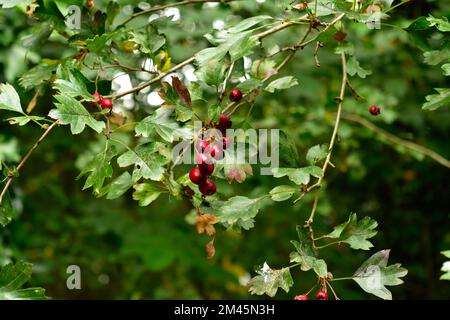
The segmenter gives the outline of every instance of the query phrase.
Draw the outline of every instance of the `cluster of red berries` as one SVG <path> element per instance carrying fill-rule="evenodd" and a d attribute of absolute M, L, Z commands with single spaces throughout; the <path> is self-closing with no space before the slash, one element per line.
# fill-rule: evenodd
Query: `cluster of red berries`
<path fill-rule="evenodd" d="M 102 109 L 112 109 L 113 105 L 113 104 L 112 100 L 108 98 L 104 98 L 97 92 L 96 92 L 92 95 L 96 101 L 90 102 L 91 105 L 97 105 L 97 104 L 101 105 Z"/>
<path fill-rule="evenodd" d="M 213 180 L 207 177 L 211 176 L 214 171 L 214 160 L 219 160 L 223 158 L 223 152 L 230 144 L 230 140 L 225 134 L 227 129 L 231 127 L 232 123 L 229 117 L 225 114 L 221 114 L 218 122 L 214 127 L 220 132 L 219 136 L 215 135 L 209 139 L 201 139 L 196 142 L 195 147 L 196 152 L 195 161 L 198 165 L 189 171 L 189 177 L 191 181 L 199 186 L 199 189 L 203 196 L 208 196 L 213 195 L 216 191 L 216 186 Z"/>
<path fill-rule="evenodd" d="M 319 300 L 328 300 L 328 296 L 326 292 L 322 290 L 319 290 L 316 294 L 316 299 Z M 307 295 L 305 294 L 303 295 L 298 295 L 294 297 L 294 300 L 309 300 Z"/>
<path fill-rule="evenodd" d="M 376 116 L 380 114 L 381 112 L 381 108 L 377 105 L 372 105 L 369 109 L 370 114 L 374 116 Z"/>

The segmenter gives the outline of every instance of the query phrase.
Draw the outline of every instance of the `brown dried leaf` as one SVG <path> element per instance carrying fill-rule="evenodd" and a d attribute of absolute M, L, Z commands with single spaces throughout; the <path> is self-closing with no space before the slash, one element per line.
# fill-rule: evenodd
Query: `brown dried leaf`
<path fill-rule="evenodd" d="M 113 112 L 110 118 L 111 123 L 112 123 L 116 125 L 121 126 L 125 124 L 127 118 L 121 114 Z"/>
<path fill-rule="evenodd" d="M 207 243 L 205 247 L 206 253 L 207 253 L 207 257 L 208 259 L 212 259 L 213 258 L 215 254 L 214 239 L 213 239 Z"/>
<path fill-rule="evenodd" d="M 198 233 L 201 234 L 205 232 L 208 236 L 212 236 L 215 235 L 216 230 L 215 232 L 214 224 L 218 223 L 217 219 L 214 215 L 210 214 L 198 214 L 195 219 L 195 225 Z"/>
<path fill-rule="evenodd" d="M 181 99 L 190 107 L 192 107 L 192 103 L 190 94 L 188 90 L 180 80 L 178 77 L 172 77 L 172 85 L 175 89 Z"/>

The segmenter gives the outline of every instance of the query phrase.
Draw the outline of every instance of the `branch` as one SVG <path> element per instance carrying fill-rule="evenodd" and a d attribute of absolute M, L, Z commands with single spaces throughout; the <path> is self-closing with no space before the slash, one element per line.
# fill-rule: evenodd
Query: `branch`
<path fill-rule="evenodd" d="M 46 137 L 55 126 L 59 124 L 59 123 L 60 122 L 56 121 L 49 126 L 34 144 L 27 153 L 21 161 L 16 168 L 16 171 L 19 172 L 19 171 L 25 164 L 33 152 Z M 11 183 L 14 178 L 14 175 L 10 175 L 4 187 L 1 192 L 0 197 L 0 208 L 2 203 L 4 195 L 5 195 Z"/>
<path fill-rule="evenodd" d="M 347 83 L 347 64 L 346 60 L 345 53 L 341 53 L 342 67 L 342 79 L 340 93 L 339 97 L 337 98 L 338 102 L 338 107 L 336 115 L 336 118 L 332 135 L 330 140 L 328 152 L 327 156 L 322 167 L 322 176 L 320 177 L 315 185 L 318 187 L 320 187 L 325 176 L 326 171 L 331 160 L 332 153 L 336 139 L 341 117 L 342 112 L 342 108 L 345 95 L 345 91 Z M 314 217 L 316 211 L 317 205 L 318 195 L 315 199 L 315 205 L 314 205 L 309 218 L 306 225 L 312 225 Z"/>
<path fill-rule="evenodd" d="M 382 136 L 394 144 L 402 146 L 415 151 L 419 153 L 432 159 L 438 163 L 450 169 L 450 161 L 445 158 L 439 154 L 423 146 L 417 144 L 411 141 L 406 140 L 402 139 L 391 133 L 377 126 L 371 122 L 357 115 L 349 113 L 343 113 L 342 118 L 346 120 L 361 124 L 368 129 Z"/>
<path fill-rule="evenodd" d="M 158 76 L 131 89 L 125 92 L 110 96 L 105 96 L 108 98 L 117 99 L 132 93 L 137 92 L 153 84 L 158 82 L 167 75 L 178 70 L 186 65 L 191 63 L 195 61 L 195 54 L 194 56 L 186 60 L 171 68 L 167 72 L 163 73 Z M 285 21 L 280 24 L 265 31 L 256 35 L 256 39 L 262 39 L 270 35 L 280 31 L 288 27 L 296 25 L 296 22 L 292 21 Z M 208 2 L 207 0 L 203 2 Z M 299 18 L 302 19 L 304 18 Z"/>
<path fill-rule="evenodd" d="M 142 15 L 159 11 L 172 7 L 176 7 L 181 6 L 192 4 L 198 4 L 210 2 L 215 2 L 224 3 L 233 1 L 235 0 L 185 0 L 183 1 L 177 2 L 164 5 L 156 6 L 140 12 L 135 13 L 125 20 L 120 26 L 122 26 L 126 24 L 135 18 Z"/>

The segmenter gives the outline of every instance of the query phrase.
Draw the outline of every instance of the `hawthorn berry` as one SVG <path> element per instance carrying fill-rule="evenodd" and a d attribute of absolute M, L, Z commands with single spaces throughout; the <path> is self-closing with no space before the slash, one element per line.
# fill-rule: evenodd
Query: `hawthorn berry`
<path fill-rule="evenodd" d="M 215 192 L 216 194 L 216 186 L 214 182 L 210 179 L 206 179 L 203 183 L 199 185 L 199 189 L 201 193 L 205 196 L 209 196 L 214 194 Z"/>
<path fill-rule="evenodd" d="M 230 146 L 231 142 L 230 138 L 229 138 L 225 136 L 223 137 L 222 138 L 222 142 L 223 148 L 224 150 L 228 148 Z"/>
<path fill-rule="evenodd" d="M 235 89 L 230 92 L 230 96 L 229 96 L 231 101 L 236 102 L 237 102 L 241 100 L 243 95 L 242 96 L 242 92 L 238 89 Z"/>
<path fill-rule="evenodd" d="M 296 295 L 294 298 L 294 300 L 308 300 L 308 296 L 306 295 Z"/>
<path fill-rule="evenodd" d="M 102 109 L 111 109 L 113 105 L 113 104 L 112 100 L 108 98 L 104 98 L 103 100 L 102 98 L 100 104 L 101 102 Z"/>
<path fill-rule="evenodd" d="M 207 164 L 211 163 L 211 157 L 204 153 L 198 153 L 195 158 L 195 160 L 196 164 L 201 165 Z"/>
<path fill-rule="evenodd" d="M 376 116 L 380 114 L 381 112 L 381 108 L 377 105 L 372 105 L 369 110 L 370 113 L 374 116 Z"/>
<path fill-rule="evenodd" d="M 216 124 L 216 129 L 217 129 L 223 132 L 225 131 L 232 126 L 232 122 L 229 117 L 230 116 L 224 115 L 226 114 L 221 114 L 219 118 L 219 121 L 217 125 Z"/>
<path fill-rule="evenodd" d="M 319 290 L 316 295 L 316 298 L 319 300 L 328 300 L 328 296 L 326 292 L 322 290 Z"/>
<path fill-rule="evenodd" d="M 223 152 L 221 147 L 216 143 L 213 145 L 211 145 L 209 149 L 210 153 L 210 154 L 214 159 L 219 160 L 223 157 Z"/>
<path fill-rule="evenodd" d="M 98 92 L 94 92 L 96 93 L 92 94 L 92 97 L 97 101 L 91 101 L 90 103 L 91 105 L 95 105 L 101 103 L 102 99 L 102 97 Z"/>
<path fill-rule="evenodd" d="M 211 163 L 212 164 L 207 164 L 199 165 L 199 167 L 202 172 L 205 176 L 209 176 L 212 175 L 215 165 Z"/>
<path fill-rule="evenodd" d="M 199 140 L 195 145 L 195 150 L 196 148 L 197 152 L 201 153 L 205 151 L 208 147 L 209 146 L 209 142 L 205 140 Z"/>
<path fill-rule="evenodd" d="M 206 179 L 206 177 L 202 171 L 199 167 L 194 167 L 194 168 L 190 170 L 189 175 L 190 180 L 195 184 L 199 184 L 203 183 Z"/>

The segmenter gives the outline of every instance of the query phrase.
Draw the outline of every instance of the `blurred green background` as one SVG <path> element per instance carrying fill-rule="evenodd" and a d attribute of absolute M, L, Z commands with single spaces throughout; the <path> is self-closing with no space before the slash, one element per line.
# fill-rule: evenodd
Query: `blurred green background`
<path fill-rule="evenodd" d="M 96 136 L 88 131 L 73 137 L 66 126 L 54 130 L 36 151 L 10 189 L 20 216 L 0 232 L 0 264 L 20 260 L 33 263 L 32 284 L 47 288 L 47 295 L 55 299 L 220 299 L 267 298 L 250 296 L 245 285 L 255 268 L 266 261 L 273 267 L 287 266 L 292 246 L 289 241 L 296 238 L 295 226 L 307 219 L 313 200 L 309 195 L 296 205 L 286 202 L 265 206 L 256 219 L 255 228 L 239 234 L 219 226 L 215 241 L 216 257 L 207 261 L 204 246 L 210 239 L 198 235 L 192 223 L 191 204 L 163 196 L 147 207 L 139 207 L 130 192 L 117 200 L 96 199 L 89 190 L 82 191 L 84 180 L 77 180 L 79 164 L 92 157 L 99 145 Z M 346 220 L 350 211 L 379 221 L 379 233 L 373 240 L 375 247 L 371 252 L 353 251 L 344 246 L 323 250 L 325 260 L 336 277 L 349 276 L 375 250 L 391 248 L 391 263 L 401 262 L 409 271 L 403 285 L 391 288 L 395 299 L 450 299 L 450 282 L 438 280 L 444 258 L 439 251 L 450 249 L 450 170 L 435 162 L 389 144 L 359 124 L 343 120 L 333 161 L 336 168 L 329 170 L 315 222 L 318 233 L 331 231 L 333 226 Z M 434 112 L 421 111 L 421 106 L 436 87 L 447 88 L 449 84 L 438 66 L 429 66 L 423 62 L 423 53 L 402 28 L 419 16 L 450 17 L 450 3 L 443 1 L 421 1 L 417 0 L 393 10 L 379 30 L 368 30 L 364 25 L 345 23 L 348 40 L 354 44 L 356 55 L 362 66 L 374 72 L 365 79 L 351 77 L 352 84 L 370 103 L 381 105 L 382 115 L 376 118 L 369 116 L 367 102 L 353 99 L 349 93 L 344 108 L 405 139 L 410 139 L 450 158 L 450 111 L 447 106 Z M 332 42 L 319 51 L 321 67 L 316 68 L 311 48 L 300 51 L 281 75 L 295 75 L 301 85 L 275 94 L 262 94 L 258 99 L 250 119 L 254 128 L 282 128 L 294 138 L 302 159 L 310 146 L 328 142 L 332 129 L 335 106 L 333 99 L 338 93 L 340 82 L 340 58 L 332 52 L 335 46 Z M 200 5 L 180 7 L 180 18 L 160 28 L 169 41 L 168 52 L 176 64 L 208 45 L 203 35 L 211 30 L 214 21 L 265 14 L 282 17 L 288 13 L 284 6 L 290 1 L 242 1 L 237 4 L 205 8 Z M 21 37 L 32 32 L 30 20 L 19 9 L 0 9 L 0 81 L 12 83 L 18 89 L 17 79 L 42 59 L 65 57 L 75 52 L 58 39 L 27 49 L 23 47 Z M 0 159 L 12 163 L 18 161 L 41 133 L 36 126 L 17 127 L 2 121 L 8 117 L 2 111 L 0 127 Z M 262 175 L 254 168 L 255 175 L 242 184 L 221 182 L 218 187 L 226 198 L 235 194 L 254 196 L 266 193 L 282 181 Z M 312 274 L 293 271 L 294 286 L 289 294 L 280 291 L 275 298 L 288 299 L 309 289 L 315 281 Z M 373 299 L 352 281 L 335 283 L 335 290 L 342 299 Z M 292 28 L 264 40 L 265 47 L 290 45 L 304 30 Z M 80 265 L 82 272 L 82 290 L 66 289 L 66 267 L 72 264 Z M 34 113 L 46 115 L 52 106 L 52 91 L 48 90 L 39 99 Z M 22 102 L 27 103 L 34 95 L 33 91 L 20 91 Z M 243 120 L 248 110 L 242 108 L 233 119 L 236 124 Z M 119 1 L 136 5 L 140 1 Z M 150 110 L 144 102 L 138 108 Z M 95 1 L 99 7 L 107 2 Z"/>

